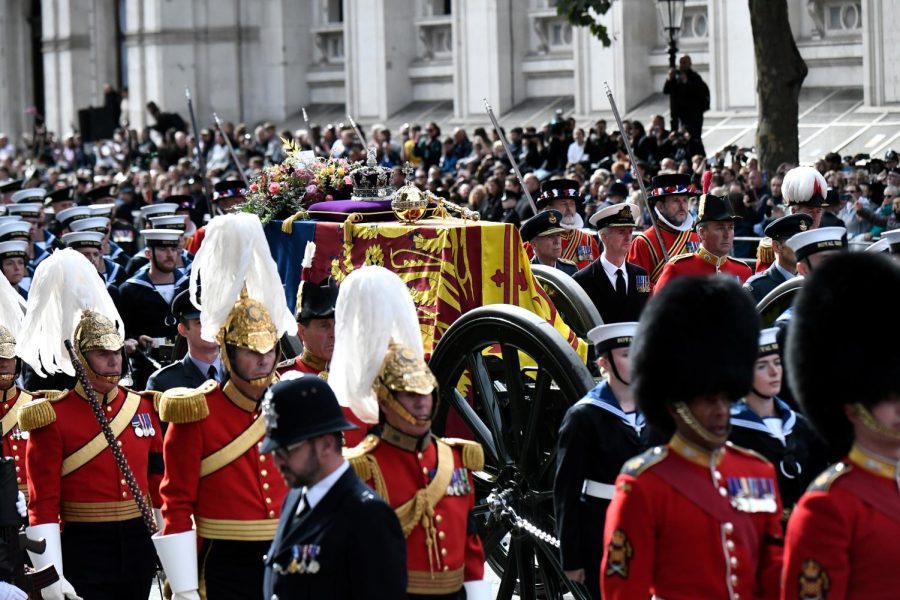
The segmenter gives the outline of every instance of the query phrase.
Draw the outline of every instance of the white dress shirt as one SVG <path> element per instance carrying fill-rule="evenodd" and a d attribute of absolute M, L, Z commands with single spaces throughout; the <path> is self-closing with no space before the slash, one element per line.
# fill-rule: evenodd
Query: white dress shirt
<path fill-rule="evenodd" d="M 345 459 L 337 469 L 327 476 L 312 486 L 308 487 L 305 491 L 304 500 L 299 503 L 295 514 L 299 514 L 308 505 L 311 511 L 322 499 L 340 478 L 350 467 L 350 463 Z"/>
<path fill-rule="evenodd" d="M 612 286 L 614 291 L 616 288 L 617 277 L 616 272 L 621 269 L 623 275 L 626 294 L 628 290 L 628 274 L 625 266 L 625 262 L 623 259 L 621 266 L 616 266 L 608 260 L 604 251 L 601 255 L 600 259 L 601 265 Z"/>

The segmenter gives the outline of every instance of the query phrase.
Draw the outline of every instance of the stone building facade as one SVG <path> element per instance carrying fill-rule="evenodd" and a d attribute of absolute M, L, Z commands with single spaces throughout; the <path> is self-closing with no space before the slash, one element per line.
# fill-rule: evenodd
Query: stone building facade
<path fill-rule="evenodd" d="M 666 45 L 653 0 L 619 0 L 604 18 L 614 43 L 606 49 L 583 28 L 573 30 L 556 12 L 556 0 L 0 0 L 0 129 L 15 139 L 32 127 L 28 107 L 42 108 L 50 129 L 63 134 L 76 127 L 78 109 L 103 104 L 102 86 L 106 82 L 129 91 L 128 121 L 137 128 L 147 124 L 146 101 L 186 115 L 184 89 L 191 88 L 198 117 L 206 123 L 214 110 L 224 119 L 254 123 L 266 120 L 278 122 L 296 116 L 303 105 L 342 105 L 361 122 L 383 121 L 413 102 L 451 101 L 453 122 L 484 121 L 483 97 L 501 114 L 531 98 L 569 97 L 577 117 L 608 111 L 603 84 L 608 81 L 621 108 L 630 110 L 661 89 L 668 67 Z M 900 103 L 900 4 L 892 0 L 788 0 L 792 30 L 810 70 L 804 87 L 862 87 L 866 106 L 881 107 Z M 753 108 L 755 101 L 753 41 L 746 0 L 687 0 L 679 48 L 692 56 L 695 68 L 710 85 L 713 111 Z"/>

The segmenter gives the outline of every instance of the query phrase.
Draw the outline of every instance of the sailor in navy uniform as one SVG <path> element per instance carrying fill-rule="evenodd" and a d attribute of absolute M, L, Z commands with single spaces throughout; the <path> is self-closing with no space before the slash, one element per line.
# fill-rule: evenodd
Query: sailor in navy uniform
<path fill-rule="evenodd" d="M 562 566 L 568 577 L 585 585 L 593 598 L 599 598 L 599 569 L 603 551 L 602 533 L 607 508 L 613 495 L 615 480 L 625 461 L 649 448 L 648 430 L 643 414 L 636 410 L 629 386 L 629 348 L 637 326 L 637 322 L 622 322 L 595 327 L 588 334 L 589 341 L 594 342 L 599 358 L 597 362 L 606 378 L 566 412 L 561 424 L 558 442 L 557 470 L 554 482 L 554 503 Z"/>
<path fill-rule="evenodd" d="M 573 262 L 561 258 L 562 252 L 562 234 L 567 232 L 561 225 L 562 214 L 553 208 L 539 213 L 522 224 L 520 230 L 522 240 L 530 243 L 534 251 L 534 256 L 530 263 L 552 266 L 571 276 L 577 272 L 577 265 Z"/>
<path fill-rule="evenodd" d="M 139 340 L 143 346 L 155 348 L 164 343 L 174 340 L 177 333 L 177 322 L 171 311 L 171 303 L 178 288 L 187 281 L 187 275 L 175 266 L 175 258 L 181 235 L 179 231 L 165 230 L 143 230 L 141 233 L 146 242 L 145 254 L 151 262 L 120 286 L 121 310 L 127 337 Z"/>
<path fill-rule="evenodd" d="M 150 220 L 152 217 L 173 216 L 178 207 L 175 203 L 165 202 L 161 203 L 143 206 L 140 209 L 140 223 L 143 229 L 154 229 Z M 132 276 L 148 264 L 148 259 L 144 253 L 138 253 L 131 257 L 125 266 L 128 277 Z"/>
<path fill-rule="evenodd" d="M 813 222 L 813 217 L 805 213 L 798 213 L 782 217 L 773 221 L 766 227 L 764 232 L 772 241 L 772 250 L 775 256 L 775 261 L 764 271 L 751 276 L 743 285 L 744 289 L 749 293 L 757 303 L 780 284 L 787 280 L 797 276 L 797 263 L 794 253 L 786 244 L 787 239 L 798 233 L 808 230 Z"/>
<path fill-rule="evenodd" d="M 128 279 L 124 267 L 103 253 L 103 247 L 107 244 L 110 224 L 109 218 L 101 216 L 94 216 L 73 221 L 68 226 L 69 231 L 73 233 L 82 232 L 95 232 L 101 234 L 101 256 L 97 266 L 98 270 L 105 280 L 108 289 L 117 288 Z"/>
<path fill-rule="evenodd" d="M 640 217 L 640 210 L 634 203 L 620 203 L 603 208 L 592 215 L 589 220 L 590 224 L 598 229 L 603 248 L 601 256 L 573 276 L 593 302 L 605 323 L 637 321 L 649 297 L 651 289 L 650 279 L 645 269 L 635 264 L 627 262 L 626 258 L 632 244 L 632 233 Z"/>
<path fill-rule="evenodd" d="M 33 272 L 37 265 L 49 256 L 56 247 L 57 239 L 52 233 L 43 227 L 42 216 L 42 205 L 38 203 L 19 203 L 5 206 L 7 216 L 19 216 L 23 220 L 33 225 L 42 239 L 33 239 L 29 250 L 30 260 L 28 264 L 29 270 Z"/>
<path fill-rule="evenodd" d="M 755 366 L 753 386 L 746 396 L 732 405 L 730 422 L 732 429 L 728 439 L 736 445 L 758 452 L 774 465 L 782 498 L 785 523 L 794 506 L 817 474 L 824 470 L 827 464 L 823 457 L 826 451 L 813 432 L 804 416 L 796 412 L 778 396 L 783 386 L 783 371 L 777 338 L 778 328 L 773 327 L 762 330 L 760 334 L 759 355 Z M 802 214 L 794 215 L 808 217 Z"/>
<path fill-rule="evenodd" d="M 104 258 L 108 261 L 114 263 L 122 268 L 123 277 L 128 278 L 125 275 L 124 269 L 131 257 L 123 248 L 110 238 L 112 231 L 109 227 L 106 232 L 106 238 L 104 244 Z M 114 213 L 116 210 L 116 205 L 111 203 L 95 204 L 90 206 L 91 214 L 91 218 L 104 217 L 111 223 L 114 218 Z"/>
<path fill-rule="evenodd" d="M 267 427 L 261 450 L 273 453 L 274 463 L 291 489 L 285 499 L 277 531 L 266 557 L 263 596 L 265 600 L 292 599 L 401 600 L 407 598 L 406 542 L 397 517 L 391 507 L 361 481 L 342 454 L 341 432 L 355 427 L 345 419 L 333 392 L 325 381 L 317 376 L 307 375 L 279 382 L 270 388 L 262 402 L 262 416 Z"/>

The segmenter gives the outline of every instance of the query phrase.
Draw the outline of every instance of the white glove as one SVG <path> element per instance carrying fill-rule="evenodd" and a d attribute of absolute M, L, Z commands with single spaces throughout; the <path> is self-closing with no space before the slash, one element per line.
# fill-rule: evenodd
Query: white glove
<path fill-rule="evenodd" d="M 29 552 L 34 568 L 39 569 L 52 564 L 59 576 L 59 581 L 44 589 L 40 592 L 44 600 L 81 600 L 70 583 L 65 578 L 63 574 L 63 564 L 61 550 L 60 527 L 58 523 L 45 523 L 26 528 L 26 536 L 34 541 L 44 537 L 47 547 L 42 555 Z"/>
<path fill-rule="evenodd" d="M 491 600 L 492 597 L 491 582 L 487 580 L 473 580 L 464 582 L 464 588 L 467 600 Z"/>
<path fill-rule="evenodd" d="M 173 600 L 199 600 L 198 567 L 196 535 L 196 530 L 190 530 L 181 533 L 165 535 L 158 533 L 151 537 L 173 594 Z"/>
<path fill-rule="evenodd" d="M 24 494 L 20 490 L 17 497 L 16 508 L 18 513 L 20 517 L 25 518 L 27 515 L 26 502 Z M 2 600 L 2 596 L 0 596 L 0 600 Z"/>
<path fill-rule="evenodd" d="M 7 582 L 0 582 L 0 600 L 27 600 L 28 596 L 26 593 L 17 587 Z"/>

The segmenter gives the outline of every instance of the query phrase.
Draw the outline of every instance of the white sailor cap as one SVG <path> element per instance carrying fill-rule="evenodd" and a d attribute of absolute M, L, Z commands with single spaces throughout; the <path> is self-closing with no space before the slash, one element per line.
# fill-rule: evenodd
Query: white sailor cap
<path fill-rule="evenodd" d="M 56 220 L 61 223 L 64 227 L 68 228 L 70 223 L 77 220 L 86 219 L 91 216 L 91 210 L 89 206 L 74 206 L 63 210 L 56 214 Z"/>
<path fill-rule="evenodd" d="M 103 204 L 90 205 L 91 217 L 111 217 L 115 208 L 115 204 L 111 203 L 105 203 Z"/>
<path fill-rule="evenodd" d="M 28 189 L 23 189 L 16 192 L 11 196 L 11 202 L 14 204 L 25 202 L 32 199 L 36 199 L 43 201 L 48 192 L 42 188 L 26 188 Z"/>
<path fill-rule="evenodd" d="M 4 241 L 14 239 L 28 239 L 30 235 L 31 224 L 29 222 L 20 220 L 14 220 L 0 224 L 0 241 Z"/>
<path fill-rule="evenodd" d="M 891 254 L 900 254 L 900 229 L 889 230 L 881 234 L 881 240 L 887 240 L 887 243 L 890 247 Z"/>
<path fill-rule="evenodd" d="M 5 206 L 7 215 L 18 215 L 23 218 L 35 218 L 39 217 L 41 213 L 42 205 L 38 203 L 19 203 L 17 204 L 10 204 Z"/>
<path fill-rule="evenodd" d="M 599 229 L 610 227 L 635 227 L 641 217 L 641 211 L 639 207 L 633 203 L 627 202 L 607 206 L 591 215 L 589 219 L 589 223 Z"/>
<path fill-rule="evenodd" d="M 104 233 L 108 230 L 110 221 L 107 217 L 98 217 L 100 216 L 81 219 L 71 222 L 68 227 L 72 232 L 93 231 Z"/>
<path fill-rule="evenodd" d="M 167 216 L 153 217 L 149 218 L 153 229 L 162 229 L 184 231 L 185 229 L 185 219 L 184 215 L 173 215 Z"/>
<path fill-rule="evenodd" d="M 626 347 L 631 345 L 638 323 L 636 322 L 620 322 L 601 325 L 590 330 L 587 335 L 589 341 L 594 344 L 598 353 L 602 353 L 613 348 Z"/>
<path fill-rule="evenodd" d="M 141 215 L 145 219 L 155 216 L 167 216 L 174 215 L 179 205 L 172 203 L 160 203 L 158 204 L 147 205 L 140 208 Z"/>
<path fill-rule="evenodd" d="M 67 233 L 62 236 L 62 241 L 67 247 L 74 248 L 101 248 L 104 237 L 102 233 L 94 231 L 80 231 Z"/>
<path fill-rule="evenodd" d="M 177 230 L 163 229 L 146 229 L 140 231 L 148 247 L 178 247 L 182 237 L 182 232 Z"/>
<path fill-rule="evenodd" d="M 0 242 L 0 259 L 14 258 L 18 257 L 27 258 L 27 253 L 28 241 L 24 240 L 10 240 L 6 241 Z"/>
<path fill-rule="evenodd" d="M 16 215 L 0 215 L 0 225 L 12 222 L 19 222 L 22 220 L 20 216 Z"/>
<path fill-rule="evenodd" d="M 780 328 L 774 327 L 762 329 L 760 332 L 759 341 L 759 356 L 762 356 L 779 352 L 779 345 L 777 341 L 777 335 Z"/>
<path fill-rule="evenodd" d="M 786 243 L 794 252 L 798 261 L 818 252 L 846 249 L 848 245 L 847 240 L 847 230 L 843 227 L 821 227 L 796 234 L 788 239 Z"/>

